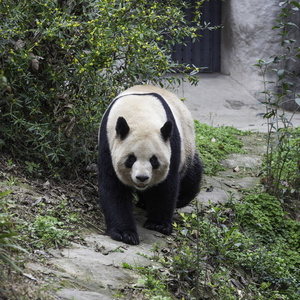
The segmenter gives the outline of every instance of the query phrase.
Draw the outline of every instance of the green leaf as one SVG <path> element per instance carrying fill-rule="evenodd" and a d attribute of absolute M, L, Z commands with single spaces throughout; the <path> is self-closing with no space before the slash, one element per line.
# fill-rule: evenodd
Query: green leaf
<path fill-rule="evenodd" d="M 300 106 L 300 98 L 295 98 L 295 100 L 296 104 Z"/>
<path fill-rule="evenodd" d="M 10 191 L 0 192 L 0 198 L 1 198 L 11 193 L 12 191 L 13 190 L 8 190 Z"/>
<path fill-rule="evenodd" d="M 300 7 L 300 3 L 297 1 L 291 1 L 291 5 L 292 4 L 295 6 L 297 6 L 295 7 L 299 9 Z"/>
<path fill-rule="evenodd" d="M 279 69 L 277 73 L 279 77 L 282 77 L 284 75 L 285 71 L 286 70 L 282 69 L 280 71 Z"/>

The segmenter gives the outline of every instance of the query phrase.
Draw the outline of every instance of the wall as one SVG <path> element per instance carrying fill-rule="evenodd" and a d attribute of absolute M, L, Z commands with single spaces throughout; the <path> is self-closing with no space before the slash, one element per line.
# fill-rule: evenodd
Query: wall
<path fill-rule="evenodd" d="M 224 26 L 222 33 L 221 50 L 221 72 L 229 75 L 248 90 L 251 94 L 258 98 L 262 89 L 261 78 L 258 67 L 252 66 L 260 59 L 267 59 L 273 54 L 277 53 L 281 50 L 280 43 L 280 36 L 276 37 L 275 32 L 272 28 L 276 23 L 275 20 L 279 14 L 280 10 L 279 5 L 279 1 L 269 0 L 225 0 L 222 9 L 222 23 Z"/>

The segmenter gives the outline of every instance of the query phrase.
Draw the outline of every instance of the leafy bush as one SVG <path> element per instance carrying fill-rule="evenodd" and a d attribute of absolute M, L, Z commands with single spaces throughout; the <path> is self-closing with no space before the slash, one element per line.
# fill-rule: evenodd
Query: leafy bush
<path fill-rule="evenodd" d="M 196 145 L 199 152 L 204 165 L 204 172 L 208 175 L 214 175 L 218 172 L 225 169 L 219 164 L 220 160 L 225 159 L 229 153 L 243 153 L 244 151 L 242 148 L 243 142 L 238 139 L 236 135 L 240 135 L 240 136 L 249 134 L 249 132 L 244 132 L 233 127 L 227 126 L 223 126 L 216 128 L 200 122 L 195 120 L 196 141 Z"/>
<path fill-rule="evenodd" d="M 194 27 L 186 21 L 182 8 L 186 3 L 179 0 L 157 1 L 148 2 L 144 0 L 134 1 L 124 0 L 102 1 L 97 0 L 87 1 L 54 1 L 50 0 L 34 1 L 23 0 L 19 1 L 1 0 L 0 5 L 1 27 L 0 32 L 1 92 L 2 96 L 0 101 L 1 117 L 0 124 L 1 128 L 0 139 L 1 145 L 5 144 L 19 156 L 23 156 L 30 161 L 40 162 L 56 171 L 57 177 L 60 169 L 84 165 L 95 160 L 97 132 L 102 115 L 109 102 L 123 89 L 137 83 L 161 83 L 164 79 L 163 74 L 175 72 L 180 66 L 171 60 L 171 49 L 176 42 L 183 43 L 185 36 L 197 37 L 196 30 L 200 28 L 200 13 L 195 14 Z M 192 83 L 196 82 L 195 77 L 187 76 Z M 192 66 L 183 70 L 195 71 Z M 167 78 L 171 82 L 175 78 Z"/>

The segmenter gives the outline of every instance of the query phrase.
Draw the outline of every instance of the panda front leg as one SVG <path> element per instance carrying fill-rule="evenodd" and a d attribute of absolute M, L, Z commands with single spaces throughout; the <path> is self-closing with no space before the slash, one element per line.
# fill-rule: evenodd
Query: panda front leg
<path fill-rule="evenodd" d="M 105 217 L 107 228 L 107 233 L 112 239 L 123 242 L 129 244 L 135 245 L 139 244 L 139 238 L 137 232 L 134 218 L 133 214 L 132 201 L 133 196 L 130 188 L 122 184 L 115 175 L 111 174 L 112 175 L 106 174 L 99 180 L 99 193 L 100 203 Z"/>
<path fill-rule="evenodd" d="M 165 182 L 156 187 L 151 188 L 149 191 L 145 191 L 144 197 L 146 204 L 147 216 L 148 218 L 144 225 L 144 228 L 157 231 L 166 235 L 170 235 L 172 231 L 173 225 L 173 215 L 174 213 L 176 200 L 178 196 L 178 185 L 169 185 Z"/>

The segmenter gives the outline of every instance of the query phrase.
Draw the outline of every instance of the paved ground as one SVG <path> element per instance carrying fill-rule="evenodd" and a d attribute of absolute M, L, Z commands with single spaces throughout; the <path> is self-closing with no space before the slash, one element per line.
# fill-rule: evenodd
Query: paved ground
<path fill-rule="evenodd" d="M 260 104 L 258 100 L 253 97 L 248 91 L 228 76 L 220 74 L 199 74 L 200 79 L 198 86 L 192 86 L 187 82 L 182 84 L 177 91 L 178 96 L 186 98 L 186 104 L 191 111 L 195 119 L 213 126 L 219 126 L 224 125 L 229 126 L 233 126 L 239 129 L 266 132 L 267 128 L 266 121 L 261 116 L 257 116 L 257 114 L 266 112 L 264 106 Z M 297 113 L 293 118 L 292 122 L 294 126 L 300 126 L 300 113 Z"/>

